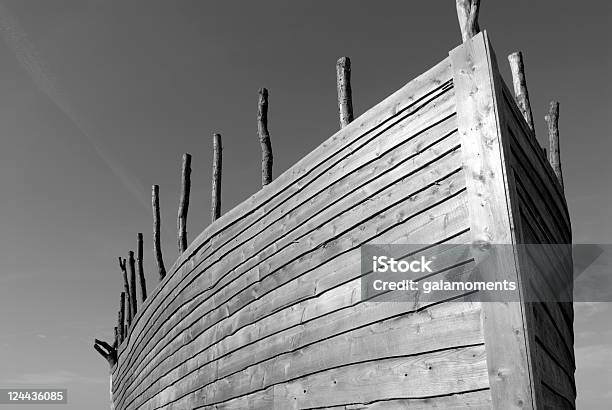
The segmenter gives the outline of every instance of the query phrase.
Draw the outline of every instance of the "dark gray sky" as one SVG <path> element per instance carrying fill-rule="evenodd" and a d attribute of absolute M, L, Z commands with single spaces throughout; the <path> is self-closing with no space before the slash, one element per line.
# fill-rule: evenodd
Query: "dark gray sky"
<path fill-rule="evenodd" d="M 188 226 L 191 240 L 209 223 L 211 132 L 221 132 L 224 139 L 223 210 L 233 207 L 259 188 L 259 150 L 255 123 L 258 86 L 270 88 L 270 129 L 275 156 L 276 176 L 337 131 L 335 60 L 345 54 L 353 61 L 353 96 L 357 116 L 444 58 L 461 41 L 453 1 L 269 1 L 173 1 L 3 0 L 0 7 L 0 159 L 0 387 L 53 385 L 70 388 L 70 409 L 108 409 L 108 368 L 90 346 L 94 336 L 110 339 L 122 284 L 115 259 L 135 246 L 137 232 L 144 232 L 149 286 L 156 284 L 151 255 L 150 185 L 160 183 L 166 265 L 170 265 L 176 256 L 174 228 L 178 201 L 180 157 L 184 151 L 193 154 L 193 193 Z M 505 55 L 518 49 L 524 51 L 528 84 L 539 138 L 546 136 L 544 117 L 550 99 L 560 99 L 563 170 L 576 243 L 611 243 L 612 221 L 609 216 L 612 139 L 609 132 L 610 100 L 610 7 L 606 1 L 525 0 L 521 1 L 483 0 L 480 22 L 488 30 L 505 78 L 510 77 Z M 608 388 L 612 373 L 612 309 L 609 304 L 582 304 L 576 307 L 576 340 L 578 408 L 605 409 L 612 398 Z"/>

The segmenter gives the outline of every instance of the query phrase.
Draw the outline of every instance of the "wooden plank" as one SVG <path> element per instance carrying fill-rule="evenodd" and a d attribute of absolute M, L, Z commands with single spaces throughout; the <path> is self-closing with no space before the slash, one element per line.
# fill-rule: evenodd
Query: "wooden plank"
<path fill-rule="evenodd" d="M 488 383 L 487 379 L 485 353 L 482 346 L 461 348 L 410 357 L 381 360 L 374 363 L 358 364 L 313 375 L 282 385 L 275 389 L 275 404 L 294 402 L 296 408 L 308 408 L 378 400 L 382 398 L 407 396 L 411 397 L 430 396 L 460 392 L 467 389 L 478 389 L 486 387 Z"/>
<path fill-rule="evenodd" d="M 198 390 L 197 396 L 205 396 L 208 401 L 216 401 L 241 396 L 308 375 L 365 361 L 373 362 L 379 358 L 421 354 L 425 352 L 450 348 L 455 346 L 479 344 L 483 342 L 480 317 L 480 305 L 463 302 L 442 304 L 414 314 L 410 304 L 396 303 L 378 303 L 371 309 L 361 308 L 355 324 L 342 320 L 336 323 L 351 330 L 341 332 L 333 332 L 326 336 L 326 329 L 335 325 L 320 323 L 319 330 L 306 327 L 303 335 L 313 341 L 292 341 L 296 337 L 290 335 L 285 343 L 294 343 L 294 348 L 290 351 L 226 375 L 223 371 L 223 364 L 219 363 L 217 371 L 214 366 L 204 366 L 196 375 L 180 382 L 184 398 L 177 394 L 173 405 L 186 407 L 192 390 Z M 159 395 L 146 406 L 154 407 L 165 406 L 168 402 L 159 400 Z M 367 318 L 374 323 L 365 326 L 361 325 Z M 209 372 L 219 372 L 217 380 Z M 191 407 L 198 403 L 189 403 Z"/>
<path fill-rule="evenodd" d="M 487 250 L 490 244 L 511 244 L 516 242 L 514 235 L 514 224 L 507 196 L 508 187 L 506 171 L 508 152 L 507 140 L 501 138 L 502 132 L 497 108 L 499 104 L 497 70 L 486 32 L 482 32 L 450 52 L 457 101 L 462 101 L 457 106 L 457 119 L 464 157 L 466 183 L 471 227 L 477 263 L 482 263 L 484 271 L 491 274 L 490 280 L 510 280 L 519 283 L 519 288 L 512 300 L 520 300 L 520 279 L 516 262 L 507 252 L 487 258 L 483 263 L 479 249 Z M 484 328 L 488 370 L 494 408 L 534 408 L 535 404 L 530 377 L 529 348 L 522 302 L 510 303 L 492 302 L 484 305 Z"/>
<path fill-rule="evenodd" d="M 340 239 L 337 244 L 327 247 L 313 248 L 314 253 L 310 256 L 305 258 L 292 258 L 294 267 L 290 269 L 280 269 L 276 275 L 271 277 L 259 286 L 259 282 L 263 279 L 260 272 L 255 272 L 252 284 L 259 288 L 258 293 L 244 292 L 245 297 L 241 303 L 245 305 L 262 295 L 265 289 L 271 290 L 288 281 L 297 274 L 301 274 L 310 266 L 315 267 L 325 262 L 329 258 L 335 258 L 337 254 L 359 246 L 358 238 L 370 238 L 384 233 L 385 228 L 390 229 L 405 220 L 410 219 L 412 214 L 420 215 L 423 206 L 434 205 L 439 198 L 461 191 L 461 181 L 460 174 L 456 173 L 452 177 L 433 186 L 428 190 L 423 192 L 421 196 L 413 201 L 400 200 L 400 208 L 392 213 L 386 219 L 384 212 L 379 218 L 384 220 L 375 224 L 367 224 L 363 230 L 356 226 L 353 234 L 343 238 L 342 232 L 336 235 Z M 213 324 L 229 315 L 230 311 L 226 309 L 218 309 L 214 307 L 226 302 L 210 300 L 208 312 L 212 315 L 207 323 Z M 193 337 L 189 331 L 181 343 L 185 343 Z M 138 371 L 133 371 L 129 377 L 134 378 Z M 279 283 L 275 276 L 283 280 Z M 247 283 L 245 289 L 252 286 Z M 219 319 L 214 319 L 216 315 Z"/>
<path fill-rule="evenodd" d="M 417 107 L 383 129 L 385 134 L 384 138 L 376 133 L 368 137 L 368 142 L 375 142 L 375 148 L 359 153 L 359 149 L 363 150 L 367 143 L 362 143 L 358 148 L 348 149 L 344 156 L 331 165 L 342 169 L 340 181 L 356 167 L 367 167 L 371 161 L 376 159 L 379 153 L 383 153 L 395 144 L 402 143 L 400 136 L 406 134 L 403 138 L 410 140 L 410 132 L 415 133 L 417 136 L 427 130 L 428 124 L 436 122 L 439 118 L 453 114 L 453 102 L 452 93 L 442 90 L 430 98 L 433 101 L 437 101 L 439 96 L 443 97 L 440 101 L 426 106 L 427 110 L 421 110 Z M 163 286 L 173 290 L 171 283 L 178 282 L 188 286 L 193 279 L 191 273 L 200 275 L 205 269 L 211 268 L 210 264 L 200 266 L 203 261 L 214 256 L 213 264 L 224 258 L 224 247 L 235 235 L 242 232 L 252 224 L 266 217 L 263 223 L 268 223 L 271 216 L 281 218 L 291 207 L 285 207 L 285 202 L 274 202 L 262 207 L 251 220 L 246 220 L 234 227 L 230 233 L 224 233 L 230 238 L 225 239 L 221 237 L 211 240 L 212 246 L 203 249 L 194 256 L 197 261 L 191 261 L 180 274 L 175 275 L 175 280 Z M 317 195 L 324 193 L 335 176 L 329 165 L 328 167 L 305 182 L 295 185 L 292 189 L 294 197 L 299 192 L 300 205 L 307 205 L 311 197 L 305 194 Z M 417 140 L 411 145 L 416 153 L 422 145 L 421 140 Z M 246 238 L 245 243 L 252 242 L 252 238 Z M 191 272 L 199 265 L 199 272 Z M 155 306 L 154 311 L 160 310 L 161 306 Z M 233 249 L 241 250 L 235 243 Z M 164 299 L 171 298 L 171 295 L 166 295 Z M 306 199 L 302 200 L 302 195 L 306 195 Z M 265 231 L 266 226 L 259 231 Z M 279 204 L 284 204 L 280 209 Z"/>
<path fill-rule="evenodd" d="M 415 410 L 428 410 L 433 408 L 454 409 L 466 409 L 491 410 L 491 399 L 489 389 L 485 388 L 484 389 L 434 397 L 419 398 L 401 397 L 403 398 L 384 399 L 367 403 L 358 403 L 344 404 L 337 406 L 325 406 L 324 408 L 330 410 L 402 410 L 408 409 Z M 255 410 L 268 410 L 272 409 L 285 410 L 292 408 L 290 407 L 282 407 L 274 405 L 274 386 L 262 392 L 258 392 L 250 395 L 212 406 L 205 406 L 204 409 L 215 410 L 242 410 L 246 409 Z"/>
<path fill-rule="evenodd" d="M 340 226 L 349 225 L 360 219 L 367 219 L 369 215 L 375 214 L 385 202 L 375 200 L 379 197 L 392 193 L 386 199 L 391 200 L 402 193 L 401 186 L 419 185 L 427 183 L 437 176 L 455 166 L 458 162 L 458 154 L 452 151 L 454 145 L 459 142 L 455 139 L 449 137 L 423 152 L 423 155 L 419 155 L 419 162 L 416 162 L 416 156 L 411 162 L 411 166 L 423 169 L 398 184 L 396 182 L 411 172 L 401 167 L 395 169 L 383 177 L 375 180 L 371 188 L 367 187 L 357 191 L 357 198 L 347 197 L 335 210 L 341 217 L 335 219 L 322 219 L 328 214 L 322 214 L 319 224 L 316 218 L 310 221 L 316 225 L 304 234 L 312 233 L 307 240 L 312 241 L 317 231 L 314 229 L 330 228 L 325 226 L 331 222 Z M 194 283 L 180 298 L 176 298 L 175 309 L 171 306 L 167 308 L 172 312 L 172 323 L 178 322 L 187 314 L 204 301 L 209 299 L 210 295 L 216 295 L 208 290 L 207 282 L 203 282 L 210 277 L 202 276 L 202 280 Z M 277 245 L 269 248 L 270 256 L 274 256 L 279 247 L 284 250 L 285 255 L 291 251 L 308 245 L 297 241 L 296 238 L 288 238 Z M 148 345 L 154 345 L 159 343 L 158 338 L 167 334 L 167 330 L 162 329 L 156 333 L 159 337 L 151 336 Z M 443 158 L 440 164 L 431 162 L 446 152 L 451 152 Z M 262 276 L 262 269 L 258 267 L 259 271 L 253 271 L 252 276 Z M 362 208 L 348 210 L 356 202 Z M 256 260 L 260 264 L 264 259 L 265 254 Z M 144 350 L 149 352 L 153 349 L 145 346 Z M 235 274 L 240 274 L 244 270 L 240 270 Z M 385 190 L 377 194 L 383 187 Z M 230 300 L 231 294 L 225 298 Z M 351 223 L 350 215 L 354 216 Z M 227 289 L 220 290 L 227 293 Z M 422 165 L 420 161 L 426 161 Z"/>
<path fill-rule="evenodd" d="M 172 280 L 178 271 L 182 271 L 183 265 L 190 265 L 189 261 L 195 252 L 210 245 L 211 238 L 215 235 L 238 223 L 257 209 L 278 196 L 283 194 L 286 188 L 299 183 L 310 174 L 325 161 L 336 155 L 337 151 L 373 131 L 395 117 L 402 114 L 411 108 L 413 104 L 429 94 L 432 90 L 446 83 L 451 78 L 449 59 L 445 59 L 430 70 L 410 82 L 395 93 L 360 116 L 348 126 L 338 132 L 318 148 L 309 154 L 288 170 L 282 174 L 266 188 L 256 193 L 240 205 L 229 211 L 213 224 L 206 228 L 192 243 L 184 254 L 175 263 L 170 270 L 171 274 L 166 277 L 162 285 L 158 286 L 149 299 L 147 306 L 157 304 L 164 295 L 165 284 Z M 142 328 L 147 326 L 146 321 L 139 318 L 149 316 L 141 313 L 136 322 L 138 330 L 131 339 L 137 339 Z M 130 351 L 130 339 L 121 351 Z M 145 312 L 153 312 L 148 309 L 141 309 Z"/>

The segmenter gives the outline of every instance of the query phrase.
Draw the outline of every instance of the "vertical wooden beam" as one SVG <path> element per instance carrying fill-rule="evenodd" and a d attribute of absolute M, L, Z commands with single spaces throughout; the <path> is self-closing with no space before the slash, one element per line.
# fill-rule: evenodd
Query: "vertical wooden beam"
<path fill-rule="evenodd" d="M 136 317 L 137 309 L 136 286 L 136 272 L 135 265 L 134 252 L 129 250 L 128 258 L 128 262 L 130 273 L 130 294 L 131 308 L 132 318 Z"/>
<path fill-rule="evenodd" d="M 534 126 L 528 91 L 527 86 L 522 53 L 520 51 L 510 54 L 508 57 L 512 74 L 515 99 L 518 106 L 530 129 L 534 131 Z"/>
<path fill-rule="evenodd" d="M 531 367 L 524 304 L 521 298 L 518 265 L 512 252 L 502 251 L 498 244 L 516 244 L 511 208 L 509 202 L 506 158 L 509 154 L 508 140 L 502 137 L 502 130 L 498 110 L 498 97 L 501 90 L 496 63 L 486 33 L 482 32 L 450 52 L 457 107 L 457 119 L 466 179 L 467 199 L 474 258 L 481 273 L 485 276 L 484 280 L 493 282 L 512 281 L 519 284 L 518 290 L 503 295 L 511 301 L 488 301 L 483 303 L 483 325 L 487 363 L 492 399 L 492 408 L 499 409 L 521 408 L 534 409 L 535 402 L 531 376 Z M 488 293 L 478 293 L 486 300 Z"/>
<path fill-rule="evenodd" d="M 160 215 L 159 192 L 159 185 L 152 185 L 152 198 L 153 220 L 153 245 L 156 262 L 158 267 L 159 281 L 163 280 L 166 274 L 165 266 L 163 260 L 161 245 L 161 219 Z"/>
<path fill-rule="evenodd" d="M 559 133 L 558 125 L 559 111 L 559 102 L 555 101 L 551 101 L 548 114 L 545 117 L 548 127 L 549 139 L 549 161 L 562 187 L 563 185 L 563 181 L 560 158 Z"/>
<path fill-rule="evenodd" d="M 131 325 L 131 323 L 133 316 L 131 306 L 132 302 L 131 301 L 131 295 L 126 264 L 126 259 L 119 257 L 119 264 L 123 274 L 124 287 L 124 291 L 126 296 L 127 307 L 126 316 L 127 326 Z M 125 334 L 127 337 L 127 330 Z"/>
<path fill-rule="evenodd" d="M 480 0 L 456 0 L 456 5 L 459 24 L 462 36 L 462 41 L 464 42 L 471 38 L 480 32 L 480 29 L 478 21 L 479 9 Z"/>
<path fill-rule="evenodd" d="M 211 204 L 211 221 L 213 222 L 221 216 L 221 189 L 222 167 L 222 144 L 221 135 L 216 132 L 213 136 L 213 156 L 212 179 Z"/>
<path fill-rule="evenodd" d="M 118 314 L 118 324 L 119 338 L 119 342 L 123 341 L 126 335 L 124 331 L 125 331 L 125 292 L 121 292 L 120 297 L 120 308 Z"/>
<path fill-rule="evenodd" d="M 258 112 L 257 116 L 258 128 L 258 134 L 261 146 L 262 156 L 262 186 L 269 184 L 272 180 L 273 157 L 270 137 L 268 129 L 268 90 L 265 88 L 260 88 L 258 92 L 259 97 L 258 100 Z"/>
<path fill-rule="evenodd" d="M 113 348 L 117 349 L 118 346 L 120 342 L 119 337 L 119 333 L 118 328 L 116 325 L 114 328 L 114 337 Z"/>
<path fill-rule="evenodd" d="M 191 154 L 185 153 L 182 160 L 181 185 L 181 190 L 177 222 L 178 234 L 178 244 L 179 254 L 181 254 L 187 249 L 187 227 L 186 229 L 191 183 Z"/>
<path fill-rule="evenodd" d="M 141 293 L 141 300 L 143 304 L 147 297 L 146 280 L 144 272 L 143 261 L 143 234 L 138 232 L 137 237 L 137 259 L 138 273 L 140 285 Z"/>
<path fill-rule="evenodd" d="M 352 89 L 351 88 L 351 60 L 347 57 L 340 57 L 337 61 L 336 66 L 337 86 L 338 102 L 340 127 L 343 128 L 353 121 Z"/>

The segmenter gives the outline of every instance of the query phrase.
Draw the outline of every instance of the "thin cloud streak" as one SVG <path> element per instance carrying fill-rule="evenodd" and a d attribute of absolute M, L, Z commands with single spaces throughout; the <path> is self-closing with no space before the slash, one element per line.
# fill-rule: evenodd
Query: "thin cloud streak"
<path fill-rule="evenodd" d="M 134 177 L 129 175 L 123 166 L 116 161 L 108 150 L 101 143 L 97 135 L 98 133 L 93 125 L 79 114 L 61 88 L 59 81 L 46 67 L 43 60 L 16 19 L 4 4 L 0 2 L 0 31 L 5 42 L 14 51 L 18 61 L 40 90 L 50 98 L 56 105 L 75 125 L 88 140 L 97 154 L 124 186 L 145 208 L 150 209 L 150 203 L 148 197 L 144 192 L 141 183 Z"/>

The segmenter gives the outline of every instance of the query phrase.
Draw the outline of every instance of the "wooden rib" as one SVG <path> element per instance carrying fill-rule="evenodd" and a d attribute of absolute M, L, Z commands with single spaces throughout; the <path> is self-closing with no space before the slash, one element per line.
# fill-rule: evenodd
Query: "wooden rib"
<path fill-rule="evenodd" d="M 563 181 L 560 158 L 559 139 L 558 119 L 559 117 L 559 103 L 553 100 L 550 104 L 549 112 L 545 117 L 548 126 L 549 136 L 549 161 L 560 184 L 563 186 Z"/>
<path fill-rule="evenodd" d="M 143 234 L 138 232 L 137 237 L 137 260 L 138 274 L 140 286 L 141 294 L 141 298 L 142 304 L 147 299 L 146 280 L 144 271 L 143 260 Z"/>
<path fill-rule="evenodd" d="M 526 122 L 531 130 L 535 131 L 527 86 L 522 52 L 518 51 L 513 53 L 508 56 L 508 62 L 509 60 L 512 75 L 515 100 Z"/>
<path fill-rule="evenodd" d="M 126 264 L 126 259 L 119 257 L 119 264 L 123 274 L 124 287 L 124 291 L 126 296 L 127 307 L 126 316 L 126 320 L 128 327 L 131 323 L 133 317 L 131 304 L 131 295 Z M 127 337 L 127 332 L 125 332 L 125 336 Z"/>
<path fill-rule="evenodd" d="M 163 280 L 166 275 L 166 270 L 163 259 L 161 244 L 161 218 L 160 213 L 159 190 L 159 185 L 152 185 L 152 199 L 153 221 L 153 248 L 158 269 L 159 281 Z"/>
<path fill-rule="evenodd" d="M 262 154 L 261 168 L 262 176 L 262 186 L 268 185 L 272 180 L 273 155 L 270 137 L 268 129 L 268 91 L 265 87 L 258 90 L 258 112 L 257 116 L 258 132 Z"/>
<path fill-rule="evenodd" d="M 120 308 L 118 314 L 118 324 L 119 338 L 119 342 L 123 342 L 123 341 L 125 337 L 126 336 L 124 332 L 125 326 L 125 292 L 121 292 L 120 297 Z"/>
<path fill-rule="evenodd" d="M 130 274 L 130 293 L 131 309 L 133 317 L 135 317 L 137 312 L 136 279 L 136 272 L 134 255 L 134 251 L 129 251 L 128 256 L 128 262 Z"/>
<path fill-rule="evenodd" d="M 182 254 L 187 248 L 187 219 L 189 204 L 191 184 L 191 154 L 185 153 L 182 160 L 181 183 L 181 189 L 179 207 L 177 222 L 178 236 L 178 244 L 179 254 Z"/>
<path fill-rule="evenodd" d="M 213 222 L 221 216 L 221 192 L 222 170 L 222 142 L 221 135 L 216 132 L 213 136 L 213 156 L 211 202 L 211 221 Z"/>
<path fill-rule="evenodd" d="M 336 68 L 337 89 L 340 127 L 343 128 L 353 121 L 352 89 L 351 88 L 351 60 L 347 57 L 340 57 L 337 61 Z"/>
<path fill-rule="evenodd" d="M 456 5 L 459 24 L 463 43 L 480 32 L 478 20 L 480 0 L 456 0 Z"/>

